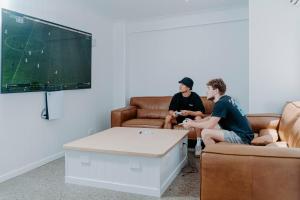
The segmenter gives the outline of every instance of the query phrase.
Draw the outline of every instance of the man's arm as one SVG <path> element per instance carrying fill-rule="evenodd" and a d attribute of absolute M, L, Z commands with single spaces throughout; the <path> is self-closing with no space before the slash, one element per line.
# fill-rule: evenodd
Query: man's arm
<path fill-rule="evenodd" d="M 178 106 L 178 98 L 176 94 L 172 97 L 169 107 L 169 113 L 168 111 L 169 115 L 170 115 L 174 117 L 176 117 L 175 112 L 178 108 L 179 104 Z"/>
<path fill-rule="evenodd" d="M 183 126 L 187 128 L 191 127 L 205 129 L 210 129 L 215 128 L 218 123 L 220 119 L 220 117 L 215 117 L 211 116 L 213 117 L 208 117 L 208 118 L 202 121 L 202 120 L 198 122 L 193 120 L 189 120 L 189 121 L 183 124 Z"/>
<path fill-rule="evenodd" d="M 203 122 L 208 120 L 212 117 L 211 116 L 207 116 L 207 117 L 200 119 L 194 120 L 197 122 Z"/>
<path fill-rule="evenodd" d="M 174 110 L 169 110 L 168 114 L 169 112 L 169 116 L 170 115 L 174 117 L 176 117 L 175 112 Z"/>
<path fill-rule="evenodd" d="M 203 117 L 206 116 L 200 111 L 195 111 L 183 110 L 181 111 L 183 116 L 187 116 L 189 115 L 192 116 L 196 116 L 194 117 L 198 116 Z"/>

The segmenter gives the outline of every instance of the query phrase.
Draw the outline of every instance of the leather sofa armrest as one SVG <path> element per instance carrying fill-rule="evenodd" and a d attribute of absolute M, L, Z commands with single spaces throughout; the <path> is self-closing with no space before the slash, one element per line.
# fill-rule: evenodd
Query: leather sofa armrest
<path fill-rule="evenodd" d="M 245 145 L 226 145 L 218 144 L 206 147 L 201 156 L 201 168 L 200 172 L 201 182 L 200 181 L 201 200 L 219 200 L 258 199 L 265 199 L 280 200 L 282 199 L 297 200 L 300 195 L 299 184 L 300 170 L 300 148 L 287 148 L 265 147 Z"/>
<path fill-rule="evenodd" d="M 273 129 L 278 130 L 279 124 L 280 118 L 281 120 L 281 116 L 282 115 L 270 113 L 272 114 L 248 114 L 247 117 L 249 121 L 254 132 L 258 132 L 262 129 Z"/>
<path fill-rule="evenodd" d="M 300 159 L 300 148 L 280 148 L 276 147 L 256 146 L 250 145 L 228 144 L 215 144 L 217 145 L 212 145 L 208 146 L 203 150 L 203 154 L 208 153 L 218 154 L 223 155 L 247 156 L 267 157 L 282 158 L 293 158 Z"/>
<path fill-rule="evenodd" d="M 121 126 L 123 122 L 127 121 L 127 120 L 136 118 L 137 114 L 137 108 L 134 106 L 129 106 L 124 108 L 116 109 L 111 111 L 111 127 L 119 127 Z"/>

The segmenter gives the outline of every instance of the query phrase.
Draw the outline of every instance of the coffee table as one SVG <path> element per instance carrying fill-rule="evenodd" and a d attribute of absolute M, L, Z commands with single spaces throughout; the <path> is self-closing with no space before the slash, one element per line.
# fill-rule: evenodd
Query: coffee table
<path fill-rule="evenodd" d="M 65 153 L 65 182 L 114 190 L 153 196 L 160 197 L 176 177 L 187 161 L 187 138 L 188 130 L 152 129 L 134 128 L 116 127 L 95 134 L 69 143 L 64 145 Z"/>

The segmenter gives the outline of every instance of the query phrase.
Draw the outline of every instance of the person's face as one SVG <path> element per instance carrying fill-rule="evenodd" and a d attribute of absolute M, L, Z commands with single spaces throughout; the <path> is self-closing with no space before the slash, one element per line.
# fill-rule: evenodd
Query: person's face
<path fill-rule="evenodd" d="M 179 91 L 182 93 L 184 93 L 190 90 L 189 89 L 189 88 L 183 84 L 181 82 L 179 86 Z"/>
<path fill-rule="evenodd" d="M 210 100 L 214 100 L 217 93 L 218 93 L 218 89 L 213 89 L 213 87 L 211 86 L 207 86 L 207 99 Z"/>

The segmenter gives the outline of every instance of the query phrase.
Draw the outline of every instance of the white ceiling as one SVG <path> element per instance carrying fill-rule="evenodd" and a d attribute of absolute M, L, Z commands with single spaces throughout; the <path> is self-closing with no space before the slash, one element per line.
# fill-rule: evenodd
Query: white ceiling
<path fill-rule="evenodd" d="M 234 7 L 248 7 L 248 0 L 85 0 L 86 5 L 91 9 L 97 12 L 101 15 L 116 19 L 135 20 L 143 18 L 148 18 L 162 16 L 178 15 L 182 14 L 198 12 L 214 9 L 218 9 Z"/>

